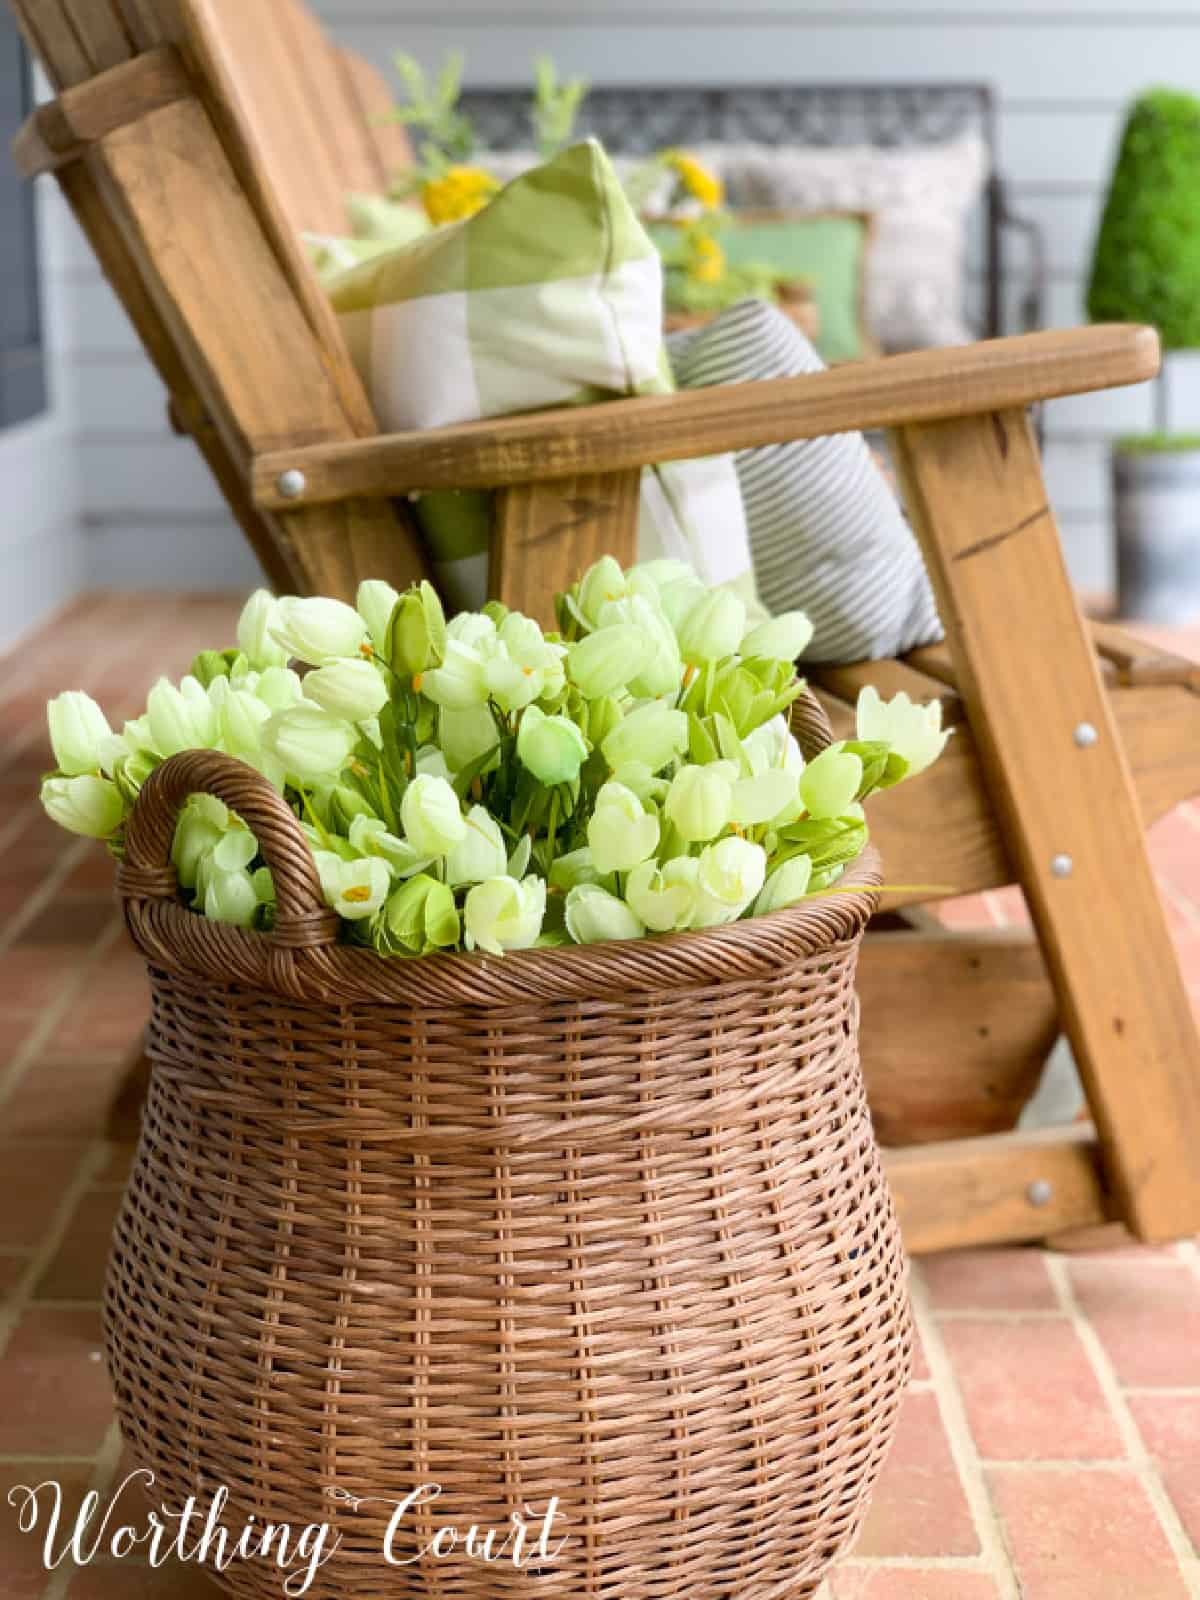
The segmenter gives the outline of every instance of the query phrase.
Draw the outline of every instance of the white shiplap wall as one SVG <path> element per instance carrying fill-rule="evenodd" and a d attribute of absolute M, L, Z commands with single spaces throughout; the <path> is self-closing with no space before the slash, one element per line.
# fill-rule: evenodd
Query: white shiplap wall
<path fill-rule="evenodd" d="M 40 416 L 0 434 L 0 494 L 3 498 L 3 515 L 0 519 L 0 653 L 8 649 L 26 631 L 79 590 L 83 569 L 74 438 L 74 420 L 71 404 L 73 373 L 60 355 L 51 348 L 48 361 L 49 408 Z M 37 204 L 42 260 L 51 278 L 59 264 L 52 220 L 47 214 L 48 184 L 38 183 Z M 46 332 L 53 337 L 53 318 L 49 307 L 43 308 L 50 324 Z"/>
<path fill-rule="evenodd" d="M 655 7 L 631 0 L 320 0 L 316 6 L 338 37 L 386 66 L 393 50 L 403 47 L 431 65 L 459 47 L 476 81 L 526 83 L 533 54 L 547 49 L 565 71 L 580 71 L 598 82 L 913 81 L 988 79 L 999 93 L 1001 162 L 1018 209 L 1043 224 L 1050 258 L 1049 325 L 1066 326 L 1082 320 L 1081 285 L 1123 107 L 1134 93 L 1157 81 L 1200 89 L 1200 6 L 1189 0 L 874 0 L 664 0 Z M 76 238 L 53 285 L 76 390 L 79 454 L 91 574 L 106 581 L 239 582 L 253 569 L 193 450 L 166 431 L 161 398 L 119 310 Z M 1104 586 L 1110 574 L 1106 440 L 1114 431 L 1149 425 L 1152 397 L 1143 390 L 1058 402 L 1051 408 L 1045 463 L 1077 580 L 1087 588 Z M 1199 382 L 1190 409 L 1184 384 L 1177 385 L 1178 422 L 1200 425 Z"/>

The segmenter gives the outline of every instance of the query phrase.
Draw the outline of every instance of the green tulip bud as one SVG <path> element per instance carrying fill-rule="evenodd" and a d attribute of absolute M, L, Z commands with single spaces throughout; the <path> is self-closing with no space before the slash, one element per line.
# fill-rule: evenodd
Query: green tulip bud
<path fill-rule="evenodd" d="M 475 885 L 468 893 L 464 908 L 465 938 L 468 949 L 478 948 L 498 956 L 506 950 L 528 948 L 535 944 L 540 934 L 545 911 L 545 881 L 531 875 L 520 881 L 507 876 L 497 876 Z"/>
<path fill-rule="evenodd" d="M 63 774 L 71 776 L 97 772 L 102 766 L 114 735 L 102 710 L 90 696 L 78 691 L 68 691 L 51 700 L 46 708 L 50 738 L 57 766 Z"/>
<path fill-rule="evenodd" d="M 741 655 L 758 657 L 794 663 L 811 641 L 814 628 L 806 615 L 799 611 L 788 611 L 749 629 L 741 643 Z"/>
<path fill-rule="evenodd" d="M 686 751 L 688 740 L 688 720 L 686 714 L 657 699 L 634 709 L 605 738 L 602 749 L 609 766 L 615 769 L 631 762 L 641 763 L 655 773 Z"/>
<path fill-rule="evenodd" d="M 303 698 L 302 682 L 298 673 L 286 667 L 276 666 L 261 671 L 253 692 L 272 712 L 281 711 L 300 703 Z"/>
<path fill-rule="evenodd" d="M 598 882 L 601 876 L 596 868 L 589 848 L 585 846 L 557 857 L 551 864 L 548 876 L 550 885 L 557 889 L 567 891 L 579 884 Z"/>
<path fill-rule="evenodd" d="M 600 625 L 602 609 L 606 604 L 623 599 L 627 592 L 626 577 L 619 563 L 611 556 L 605 556 L 587 569 L 578 586 L 577 602 L 580 612 L 588 625 L 594 628 Z"/>
<path fill-rule="evenodd" d="M 731 818 L 733 802 L 733 783 L 738 771 L 731 762 L 719 761 L 704 766 L 686 765 L 676 774 L 664 805 L 664 815 L 673 824 L 682 840 L 689 843 L 713 839 L 726 827 Z"/>
<path fill-rule="evenodd" d="M 332 714 L 349 722 L 360 723 L 377 716 L 389 699 L 387 687 L 378 669 L 368 660 L 360 658 L 340 660 L 308 673 L 302 681 L 303 696 Z"/>
<path fill-rule="evenodd" d="M 286 774 L 303 783 L 335 779 L 347 763 L 358 741 L 358 732 L 352 725 L 315 705 L 301 704 L 273 714 L 263 728 L 262 742 L 264 750 L 278 760 Z"/>
<path fill-rule="evenodd" d="M 154 746 L 164 757 L 190 749 L 211 748 L 219 735 L 216 709 L 202 685 L 194 677 L 185 676 L 177 689 L 165 678 L 160 678 L 148 695 L 146 716 Z"/>
<path fill-rule="evenodd" d="M 387 639 L 389 624 L 400 596 L 397 590 L 384 580 L 364 580 L 357 588 L 355 608 L 365 624 L 374 650 L 388 658 Z"/>
<path fill-rule="evenodd" d="M 386 659 L 397 674 L 418 677 L 432 664 L 431 640 L 424 608 L 418 591 L 410 590 L 398 599 L 391 614 L 386 633 L 384 651 Z"/>
<path fill-rule="evenodd" d="M 805 769 L 800 778 L 799 787 L 800 798 L 809 816 L 815 819 L 836 818 L 842 816 L 855 801 L 863 773 L 860 757 L 845 752 L 835 745 L 821 752 Z"/>
<path fill-rule="evenodd" d="M 737 651 L 745 631 L 746 617 L 745 605 L 737 595 L 728 589 L 716 589 L 711 591 L 705 590 L 687 611 L 677 629 L 679 647 L 684 660 L 692 664 L 724 659 Z"/>
<path fill-rule="evenodd" d="M 561 715 L 548 716 L 535 705 L 529 705 L 523 713 L 517 739 L 517 755 L 525 767 L 542 783 L 548 785 L 575 781 L 588 752 L 587 744 L 575 723 Z"/>
<path fill-rule="evenodd" d="M 508 855 L 500 826 L 483 806 L 475 805 L 467 812 L 465 831 L 461 839 L 451 847 L 446 856 L 446 880 L 453 887 L 481 882 L 490 878 L 507 876 L 508 870 Z"/>
<path fill-rule="evenodd" d="M 637 795 L 623 785 L 610 781 L 602 786 L 597 795 L 587 830 L 588 844 L 596 870 L 602 875 L 627 871 L 653 854 L 659 842 L 660 826 L 656 815 L 645 810 Z"/>
<path fill-rule="evenodd" d="M 421 874 L 410 879 L 392 892 L 373 928 L 376 945 L 385 954 L 403 953 L 421 955 L 457 944 L 461 933 L 460 919 L 451 888 L 427 874 Z"/>
<path fill-rule="evenodd" d="M 40 796 L 43 807 L 53 821 L 70 832 L 91 838 L 109 838 L 121 825 L 125 816 L 125 803 L 116 785 L 110 780 L 89 774 L 67 777 L 50 777 L 43 782 Z"/>
<path fill-rule="evenodd" d="M 204 915 L 209 919 L 247 928 L 253 923 L 260 901 L 250 874 L 244 869 L 212 872 L 206 881 L 203 900 Z"/>
<path fill-rule="evenodd" d="M 762 915 L 793 905 L 807 894 L 812 877 L 813 865 L 811 858 L 801 855 L 793 858 L 771 872 L 755 902 L 753 912 L 755 916 Z"/>
<path fill-rule="evenodd" d="M 568 657 L 568 670 L 571 679 L 587 699 L 591 700 L 614 694 L 638 675 L 649 662 L 654 650 L 654 642 L 642 629 L 630 624 L 617 624 L 601 628 L 571 646 Z"/>
<path fill-rule="evenodd" d="M 239 617 L 236 633 L 239 648 L 252 669 L 261 671 L 269 667 L 286 665 L 288 651 L 272 636 L 271 629 L 278 620 L 277 599 L 264 589 L 257 589 L 247 600 Z"/>
<path fill-rule="evenodd" d="M 690 857 L 677 857 L 659 867 L 652 861 L 644 862 L 631 870 L 625 884 L 625 896 L 628 904 L 645 925 L 654 932 L 668 932 L 689 927 L 696 910 L 698 890 L 699 861 Z"/>
<path fill-rule="evenodd" d="M 644 936 L 645 928 L 633 910 L 620 899 L 597 885 L 581 884 L 568 891 L 565 907 L 565 924 L 571 939 L 578 944 L 588 944 L 606 941 L 635 939 Z"/>
<path fill-rule="evenodd" d="M 406 790 L 401 805 L 401 818 L 406 838 L 419 855 L 434 858 L 443 856 L 465 836 L 466 828 L 459 801 L 450 783 L 443 777 L 423 773 L 413 778 Z"/>
<path fill-rule="evenodd" d="M 270 636 L 290 656 L 312 666 L 322 666 L 343 657 L 357 657 L 366 637 L 367 625 L 354 608 L 338 600 L 320 597 L 300 598 L 289 596 L 277 600 L 275 614 L 267 629 Z"/>
<path fill-rule="evenodd" d="M 704 849 L 700 855 L 697 879 L 697 904 L 692 926 L 705 927 L 720 925 L 734 920 L 742 914 L 763 888 L 767 856 L 762 846 L 735 836 L 730 836 Z"/>

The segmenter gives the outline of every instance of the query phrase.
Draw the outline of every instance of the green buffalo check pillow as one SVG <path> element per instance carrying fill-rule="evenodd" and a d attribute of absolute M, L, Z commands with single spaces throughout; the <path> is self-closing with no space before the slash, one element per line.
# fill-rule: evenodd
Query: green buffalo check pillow
<path fill-rule="evenodd" d="M 659 253 L 637 219 L 601 146 L 589 139 L 513 180 L 478 214 L 356 265 L 326 285 L 383 429 L 407 431 L 622 396 L 664 393 L 674 388 L 662 342 L 662 280 Z M 668 556 L 689 562 L 706 583 L 734 585 L 753 604 L 754 590 L 746 525 L 732 456 L 652 466 L 644 473 L 638 536 L 640 559 Z M 490 517 L 486 500 L 474 494 L 437 493 L 423 496 L 416 506 L 444 595 L 455 608 L 478 608 L 486 598 Z"/>

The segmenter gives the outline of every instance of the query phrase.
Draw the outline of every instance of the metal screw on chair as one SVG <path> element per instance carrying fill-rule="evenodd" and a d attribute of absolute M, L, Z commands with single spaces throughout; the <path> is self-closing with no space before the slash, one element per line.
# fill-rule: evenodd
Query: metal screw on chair
<path fill-rule="evenodd" d="M 1094 725 L 1085 721 L 1078 724 L 1074 729 L 1073 738 L 1076 745 L 1081 748 L 1088 748 L 1096 744 L 1099 737 L 1098 732 Z"/>
<path fill-rule="evenodd" d="M 1026 1198 L 1033 1207 L 1043 1207 L 1049 1204 L 1053 1198 L 1054 1191 L 1051 1182 L 1045 1179 L 1038 1179 L 1029 1184 L 1026 1191 Z"/>
<path fill-rule="evenodd" d="M 288 469 L 281 473 L 277 480 L 277 491 L 283 498 L 292 499 L 300 497 L 304 493 L 306 486 L 306 478 L 304 473 L 298 469 Z"/>
<path fill-rule="evenodd" d="M 1058 853 L 1052 859 L 1050 865 L 1052 874 L 1056 877 L 1062 879 L 1068 878 L 1073 870 L 1073 861 L 1071 855 L 1064 853 Z"/>

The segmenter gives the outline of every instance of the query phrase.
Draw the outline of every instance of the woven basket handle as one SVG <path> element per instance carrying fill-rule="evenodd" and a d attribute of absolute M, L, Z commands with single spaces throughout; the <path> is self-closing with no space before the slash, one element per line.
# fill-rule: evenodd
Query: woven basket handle
<path fill-rule="evenodd" d="M 236 812 L 254 833 L 273 878 L 278 912 L 271 938 L 274 944 L 298 949 L 335 942 L 339 926 L 338 914 L 325 904 L 311 850 L 290 807 L 262 775 L 233 756 L 208 750 L 193 750 L 172 756 L 155 769 L 143 786 L 125 828 L 125 858 L 117 873 L 118 890 L 125 899 L 172 899 L 179 891 L 170 856 L 178 814 L 191 793 L 211 793 Z"/>
<path fill-rule="evenodd" d="M 834 741 L 834 732 L 824 709 L 807 687 L 792 705 L 790 719 L 791 730 L 800 746 L 805 761 L 811 761 Z"/>

